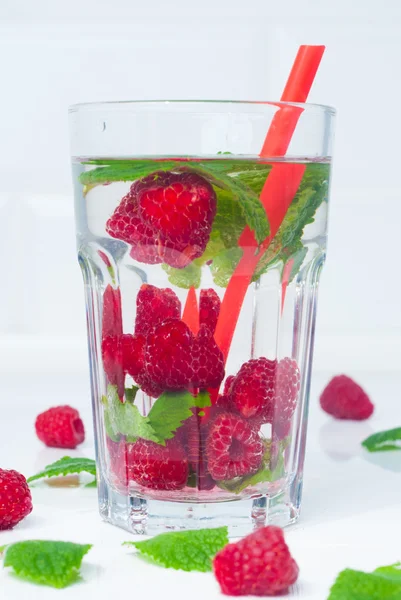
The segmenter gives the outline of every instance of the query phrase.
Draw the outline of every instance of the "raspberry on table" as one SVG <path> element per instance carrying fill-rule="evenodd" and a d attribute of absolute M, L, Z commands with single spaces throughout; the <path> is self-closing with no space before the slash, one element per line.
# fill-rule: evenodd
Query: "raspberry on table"
<path fill-rule="evenodd" d="M 370 417 L 374 410 L 374 406 L 365 391 L 356 382 L 346 375 L 338 375 L 331 380 L 322 393 L 320 397 L 320 403 L 323 410 L 337 419 L 364 420 Z"/>
<path fill-rule="evenodd" d="M 282 529 L 275 526 L 268 526 L 259 529 L 236 543 L 229 544 L 217 553 L 213 561 L 213 568 L 215 576 L 224 594 L 233 596 L 248 595 L 261 596 L 278 595 L 284 592 L 295 583 L 298 577 L 299 570 L 295 561 L 292 557 L 285 541 Z"/>
<path fill-rule="evenodd" d="M 272 422 L 273 414 L 275 389 L 277 362 L 262 357 L 257 359 L 252 359 L 242 365 L 231 385 L 231 397 L 232 401 L 239 413 L 248 418 L 259 416 L 263 416 L 266 422 Z"/>
<path fill-rule="evenodd" d="M 147 284 L 143 284 L 138 292 L 136 300 L 136 309 L 135 334 L 140 335 L 146 335 L 153 326 L 160 324 L 169 318 L 180 319 L 181 311 L 181 304 L 177 296 L 174 291 L 168 288 L 163 289 Z"/>
<path fill-rule="evenodd" d="M 205 324 L 214 335 L 220 311 L 221 302 L 217 293 L 212 289 L 203 289 L 200 291 L 199 310 L 199 321 L 200 325 Z"/>
<path fill-rule="evenodd" d="M 207 467 L 214 480 L 229 480 L 251 474 L 257 471 L 261 465 L 264 451 L 263 444 L 256 431 L 240 416 L 229 413 L 222 413 L 211 422 L 206 442 Z"/>
<path fill-rule="evenodd" d="M 182 489 L 186 484 L 189 473 L 188 459 L 184 447 L 176 438 L 165 441 L 167 445 L 163 446 L 147 440 L 140 439 L 129 447 L 127 457 L 129 479 L 134 481 L 140 485 L 150 489 L 159 490 L 166 490 L 170 491 Z"/>
<path fill-rule="evenodd" d="M 85 432 L 83 423 L 77 410 L 69 406 L 57 406 L 49 409 L 37 416 L 35 423 L 35 427 L 38 438 L 47 446 L 60 448 L 73 449 L 84 441 L 85 437 Z"/>
<path fill-rule="evenodd" d="M 106 230 L 111 236 L 124 241 L 132 246 L 131 255 L 136 260 L 150 264 L 164 262 L 175 268 L 183 268 L 196 258 L 202 255 L 209 240 L 212 225 L 216 212 L 216 196 L 212 186 L 202 177 L 193 172 L 179 173 L 157 171 L 133 183 L 129 191 L 106 224 Z"/>
<path fill-rule="evenodd" d="M 13 528 L 23 519 L 32 512 L 32 502 L 31 493 L 25 477 L 17 471 L 0 469 L 0 530 L 8 530 Z"/>

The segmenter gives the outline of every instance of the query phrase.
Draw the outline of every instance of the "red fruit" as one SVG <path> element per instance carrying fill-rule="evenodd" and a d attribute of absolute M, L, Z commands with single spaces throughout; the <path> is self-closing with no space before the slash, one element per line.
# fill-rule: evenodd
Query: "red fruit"
<path fill-rule="evenodd" d="M 287 421 L 282 421 L 278 419 L 273 422 L 273 431 L 272 436 L 273 438 L 278 440 L 282 440 L 287 437 L 290 433 L 291 427 L 291 420 Z"/>
<path fill-rule="evenodd" d="M 85 432 L 83 423 L 77 410 L 69 406 L 57 406 L 49 409 L 37 416 L 35 423 L 35 427 L 38 438 L 46 445 L 50 447 L 73 449 L 84 441 L 85 437 Z"/>
<path fill-rule="evenodd" d="M 147 284 L 143 284 L 140 289 L 137 295 L 136 304 L 137 308 L 135 326 L 135 333 L 138 334 L 146 335 L 151 327 L 157 325 L 170 318 L 176 319 L 180 319 L 181 311 L 181 303 L 172 289 L 160 289 L 154 286 Z"/>
<path fill-rule="evenodd" d="M 227 377 L 227 378 L 224 385 L 224 390 L 223 394 L 228 397 L 231 393 L 231 389 L 236 377 L 231 375 Z"/>
<path fill-rule="evenodd" d="M 325 388 L 320 398 L 320 403 L 323 410 L 338 419 L 361 420 L 369 418 L 372 414 L 374 410 L 374 406 L 365 392 L 358 384 L 349 377 L 345 375 L 340 375 L 333 378 Z"/>
<path fill-rule="evenodd" d="M 216 292 L 212 289 L 203 289 L 200 291 L 199 314 L 199 321 L 200 325 L 205 324 L 212 333 L 214 334 L 216 327 L 218 318 L 220 311 L 221 302 L 219 297 Z"/>
<path fill-rule="evenodd" d="M 265 422 L 272 422 L 277 362 L 263 357 L 250 360 L 242 365 L 231 387 L 231 399 L 236 408 L 244 417 L 249 418 L 257 416 L 263 416 Z"/>
<path fill-rule="evenodd" d="M 24 518 L 31 513 L 33 507 L 32 502 L 31 493 L 25 477 L 17 471 L 0 469 L 0 530 L 7 530 L 11 529 L 19 523 Z"/>
<path fill-rule="evenodd" d="M 102 352 L 103 366 L 108 380 L 112 385 L 116 385 L 118 389 L 118 393 L 121 399 L 124 393 L 124 374 L 123 370 L 121 346 L 122 324 L 121 293 L 119 289 L 115 289 L 109 284 L 104 291 L 103 298 L 102 331 Z"/>
<path fill-rule="evenodd" d="M 187 325 L 178 319 L 170 319 L 151 329 L 147 337 L 147 343 L 145 353 L 145 361 L 147 373 L 153 383 L 167 390 L 177 390 L 187 388 L 192 381 L 193 373 L 191 362 L 191 355 L 194 338 Z"/>
<path fill-rule="evenodd" d="M 263 456 L 263 445 L 258 435 L 242 417 L 228 413 L 222 413 L 216 417 L 210 426 L 206 444 L 208 470 L 215 480 L 228 480 L 254 473 L 259 469 Z"/>
<path fill-rule="evenodd" d="M 224 594 L 235 596 L 245 595 L 254 596 L 269 596 L 283 593 L 297 580 L 299 571 L 297 564 L 292 557 L 284 539 L 283 531 L 279 527 L 273 526 L 268 526 L 258 530 L 236 543 L 227 544 L 215 557 L 213 563 L 213 570 Z"/>
<path fill-rule="evenodd" d="M 295 410 L 298 398 L 300 387 L 300 372 L 296 361 L 287 357 L 281 360 L 277 366 L 276 376 L 275 397 L 274 420 L 278 420 L 284 422 L 290 421 Z"/>
<path fill-rule="evenodd" d="M 138 335 L 124 334 L 121 339 L 122 352 L 123 358 L 123 365 L 124 371 L 130 375 L 145 394 L 154 397 L 160 396 L 163 391 L 161 387 L 151 381 L 146 368 L 145 361 L 145 337 L 142 335 Z"/>
<path fill-rule="evenodd" d="M 156 264 L 162 262 L 158 252 L 159 246 L 157 233 L 143 222 L 138 213 L 138 204 L 135 191 L 132 191 L 132 185 L 130 192 L 123 198 L 113 214 L 106 224 L 106 231 L 113 237 L 121 240 L 131 245 L 132 247 L 130 254 L 134 259 L 147 264 Z"/>
<path fill-rule="evenodd" d="M 129 478 L 133 480 L 140 485 L 150 489 L 159 490 L 181 490 L 186 484 L 189 472 L 188 460 L 183 447 L 177 439 L 166 440 L 166 447 L 150 441 L 139 439 L 132 447 L 129 452 L 128 462 Z"/>
<path fill-rule="evenodd" d="M 192 384 L 196 387 L 203 389 L 210 388 L 218 388 L 225 375 L 223 354 L 215 342 L 212 331 L 204 324 L 202 324 L 192 347 L 192 361 L 193 373 Z"/>
<path fill-rule="evenodd" d="M 131 255 L 138 261 L 152 264 L 163 262 L 177 268 L 184 268 L 194 259 L 202 255 L 209 239 L 211 228 L 216 211 L 216 197 L 213 188 L 205 179 L 194 173 L 156 172 L 132 184 L 129 192 L 123 199 L 106 225 L 106 229 L 110 235 L 132 245 Z"/>

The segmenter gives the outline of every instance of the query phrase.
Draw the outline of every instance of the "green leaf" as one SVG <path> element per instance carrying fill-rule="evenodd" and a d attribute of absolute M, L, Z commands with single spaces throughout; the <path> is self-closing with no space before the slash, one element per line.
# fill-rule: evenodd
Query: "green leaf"
<path fill-rule="evenodd" d="M 210 266 L 211 273 L 215 284 L 220 287 L 227 287 L 228 284 L 242 256 L 243 252 L 241 248 L 237 247 L 225 250 L 217 255 Z"/>
<path fill-rule="evenodd" d="M 370 452 L 397 451 L 401 451 L 401 427 L 388 430 L 379 432 L 372 435 L 367 438 L 362 442 L 362 446 L 366 448 Z"/>
<path fill-rule="evenodd" d="M 51 464 L 46 466 L 44 470 L 28 478 L 26 482 L 30 483 L 36 480 L 48 477 L 66 476 L 66 475 L 86 472 L 92 475 L 96 476 L 96 464 L 94 460 L 85 457 L 73 458 L 66 456 Z"/>
<path fill-rule="evenodd" d="M 223 244 L 223 248 L 219 249 L 238 247 L 238 240 L 246 225 L 246 221 L 243 212 L 239 203 L 230 191 L 215 188 L 217 200 L 217 212 L 213 224 L 212 233 L 218 233 Z"/>
<path fill-rule="evenodd" d="M 126 402 L 128 402 L 132 404 L 134 404 L 137 392 L 138 392 L 140 388 L 134 385 L 130 388 L 125 388 L 125 398 Z"/>
<path fill-rule="evenodd" d="M 398 577 L 391 579 L 386 576 L 376 572 L 372 573 L 367 573 L 349 569 L 344 569 L 338 576 L 335 582 L 331 588 L 328 600 L 401 600 L 401 583 Z"/>
<path fill-rule="evenodd" d="M 125 542 L 125 545 L 132 545 L 142 554 L 150 558 L 162 566 L 178 570 L 207 572 L 212 570 L 212 560 L 219 550 L 228 544 L 228 531 L 227 527 L 222 527 L 213 529 L 202 529 L 190 531 L 172 532 L 161 534 L 146 541 L 132 542 Z"/>
<path fill-rule="evenodd" d="M 107 434 L 111 433 L 115 438 L 118 433 L 127 437 L 130 441 L 134 441 L 139 437 L 151 441 L 158 442 L 159 438 L 151 426 L 147 417 L 142 416 L 137 406 L 128 402 L 122 403 L 119 398 L 116 386 L 108 385 L 107 396 L 102 398 L 105 409 L 105 425 Z"/>
<path fill-rule="evenodd" d="M 182 269 L 177 269 L 165 264 L 162 265 L 163 270 L 168 274 L 168 278 L 169 282 L 173 285 L 181 288 L 188 289 L 192 287 L 197 288 L 200 286 L 201 278 L 201 268 L 193 262 L 186 267 Z"/>
<path fill-rule="evenodd" d="M 391 565 L 380 567 L 376 569 L 373 573 L 375 573 L 393 580 L 399 580 L 401 584 L 401 562 L 398 562 Z"/>
<path fill-rule="evenodd" d="M 164 171 L 172 169 L 178 164 L 176 161 L 162 161 L 158 162 L 154 161 L 144 160 L 110 161 L 109 159 L 108 164 L 85 171 L 79 176 L 80 184 L 92 187 L 96 185 L 109 183 L 119 181 L 134 181 L 157 171 Z"/>
<path fill-rule="evenodd" d="M 256 473 L 242 478 L 236 478 L 232 480 L 226 481 L 221 481 L 217 482 L 218 486 L 224 490 L 229 491 L 233 493 L 238 494 L 248 487 L 251 487 L 260 483 L 272 481 L 272 473 L 270 469 L 266 467 L 264 467 Z"/>
<path fill-rule="evenodd" d="M 7 546 L 4 561 L 4 567 L 11 567 L 16 575 L 21 578 L 37 584 L 47 585 L 57 588 L 63 588 L 75 582 L 78 578 L 83 556 L 92 548 L 90 544 L 84 545 L 60 541 L 30 540 L 15 543 Z"/>
<path fill-rule="evenodd" d="M 165 441 L 174 437 L 176 430 L 189 418 L 193 415 L 192 408 L 204 408 L 212 405 L 208 392 L 201 392 L 195 397 L 188 392 L 184 391 L 182 392 L 166 392 L 162 394 L 150 410 L 148 417 L 149 424 L 156 435 L 160 444 L 165 445 Z"/>

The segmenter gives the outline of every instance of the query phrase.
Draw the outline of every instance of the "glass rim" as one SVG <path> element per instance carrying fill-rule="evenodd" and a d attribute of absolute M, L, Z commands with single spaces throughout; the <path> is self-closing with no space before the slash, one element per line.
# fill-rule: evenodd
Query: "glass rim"
<path fill-rule="evenodd" d="M 172 105 L 176 106 L 181 105 L 197 106 L 206 105 L 229 105 L 246 107 L 247 106 L 259 106 L 296 107 L 304 110 L 309 109 L 317 110 L 325 113 L 331 116 L 335 116 L 337 112 L 335 108 L 329 105 L 313 103 L 304 103 L 281 101 L 258 101 L 236 100 L 215 100 L 207 99 L 203 100 L 177 99 L 166 99 L 162 100 L 134 100 L 112 101 L 103 101 L 76 103 L 69 106 L 68 111 L 69 114 L 85 111 L 104 109 L 113 109 L 135 107 L 157 107 L 166 108 Z"/>

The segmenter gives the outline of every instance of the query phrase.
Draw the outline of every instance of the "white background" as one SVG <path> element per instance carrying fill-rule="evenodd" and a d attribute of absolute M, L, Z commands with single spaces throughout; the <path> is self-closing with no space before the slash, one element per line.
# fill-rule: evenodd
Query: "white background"
<path fill-rule="evenodd" d="M 329 254 L 322 281 L 318 321 L 316 367 L 339 371 L 349 369 L 399 369 L 401 353 L 400 277 L 398 263 L 401 215 L 401 185 L 399 177 L 399 136 L 401 125 L 399 64 L 401 57 L 401 4 L 388 1 L 286 2 L 252 1 L 219 0 L 189 1 L 72 0 L 65 2 L 18 0 L 2 0 L 0 7 L 0 69 L 2 88 L 0 96 L 0 203 L 2 278 L 0 303 L 1 362 L 3 368 L 14 368 L 16 355 L 35 370 L 44 357 L 53 370 L 86 370 L 86 350 L 83 296 L 81 277 L 75 256 L 72 190 L 70 178 L 67 120 L 67 106 L 74 102 L 113 99 L 186 98 L 278 99 L 299 43 L 326 43 L 327 50 L 309 100 L 336 106 L 338 111 L 332 191 Z"/>
<path fill-rule="evenodd" d="M 67 105 L 83 101 L 159 98 L 278 99 L 299 43 L 323 43 L 328 46 L 309 100 L 334 105 L 338 110 L 331 206 L 329 252 L 321 287 L 302 521 L 286 535 L 301 569 L 301 579 L 291 597 L 323 600 L 336 574 L 346 566 L 368 570 L 399 560 L 400 455 L 374 456 L 363 452 L 359 442 L 370 433 L 399 424 L 401 331 L 399 247 L 401 240 L 401 191 L 399 159 L 400 117 L 401 5 L 395 0 L 319 0 L 315 1 L 223 0 L 184 1 L 142 0 L 0 0 L 0 374 L 2 415 L 0 421 L 0 466 L 31 474 L 64 453 L 44 449 L 33 433 L 34 416 L 49 405 L 68 403 L 80 409 L 88 431 L 87 441 L 75 454 L 93 456 L 88 385 L 83 289 L 75 252 L 72 190 L 69 165 Z M 162 571 L 140 563 L 118 545 L 129 535 L 99 522 L 94 490 L 50 490 L 43 484 L 34 491 L 35 511 L 15 532 L 1 536 L 0 544 L 29 537 L 50 537 L 95 543 L 83 573 L 88 583 L 59 594 L 66 598 L 104 598 L 130 591 L 140 597 L 161 597 L 169 585 L 177 598 L 219 598 L 213 577 Z M 370 393 L 377 409 L 368 423 L 350 424 L 335 422 L 319 411 L 316 398 L 330 376 L 339 370 L 354 374 Z M 0 585 L 7 598 L 54 598 L 54 591 L 21 584 L 2 572 Z M 17 430 L 24 443 L 15 443 Z"/>

